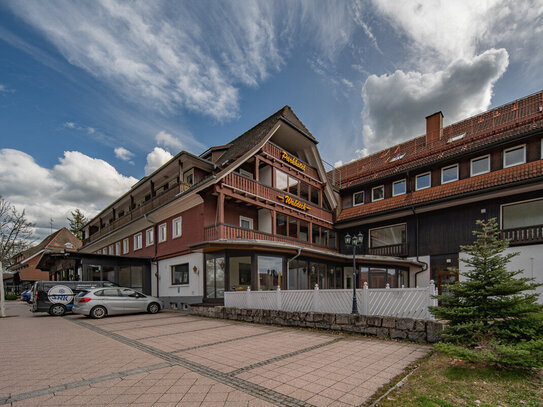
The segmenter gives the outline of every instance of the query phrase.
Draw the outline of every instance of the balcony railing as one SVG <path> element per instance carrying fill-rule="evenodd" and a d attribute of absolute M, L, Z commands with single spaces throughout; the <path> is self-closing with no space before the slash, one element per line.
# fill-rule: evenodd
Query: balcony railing
<path fill-rule="evenodd" d="M 272 156 L 278 160 L 287 164 L 282 158 L 282 154 L 283 150 L 278 146 L 270 142 L 268 142 L 263 146 L 262 151 Z M 298 160 L 307 166 L 304 171 L 298 170 L 302 172 L 306 175 L 319 180 L 319 176 L 317 170 L 301 160 Z M 293 156 L 291 154 L 287 153 L 289 156 Z M 295 168 L 297 167 L 292 167 Z"/>
<path fill-rule="evenodd" d="M 173 199 L 179 192 L 187 189 L 190 185 L 185 183 L 181 183 L 180 188 L 176 186 L 164 192 L 130 211 L 121 217 L 115 220 L 111 223 L 102 227 L 96 232 L 84 239 L 83 243 L 87 244 L 103 236 L 135 219 L 139 218 L 153 209 Z"/>
<path fill-rule="evenodd" d="M 234 240 L 261 240 L 287 243 L 309 247 L 327 251 L 335 251 L 335 249 L 331 249 L 327 247 L 296 239 L 251 229 L 247 229 L 232 225 L 226 224 L 217 224 L 204 227 L 204 241 L 213 241 L 221 239 Z"/>
<path fill-rule="evenodd" d="M 285 191 L 280 191 L 268 186 L 248 178 L 235 173 L 229 173 L 224 179 L 224 186 L 230 186 L 237 193 L 242 195 L 246 193 L 253 197 L 255 201 L 265 200 L 281 204 L 283 204 L 278 197 L 280 195 L 284 195 Z M 307 204 L 311 209 L 304 213 L 308 214 L 328 222 L 332 222 L 332 213 L 321 208 L 307 201 Z M 293 195 L 293 197 L 302 201 L 301 199 Z"/>
<path fill-rule="evenodd" d="M 397 244 L 372 248 L 368 248 L 368 254 L 372 255 L 387 256 L 392 256 L 399 257 L 407 255 L 407 247 L 406 243 Z"/>
<path fill-rule="evenodd" d="M 536 225 L 534 226 L 529 226 L 516 228 L 506 229 L 501 230 L 501 237 L 504 239 L 509 239 L 511 245 L 517 245 L 537 243 L 543 242 L 543 225 Z"/>

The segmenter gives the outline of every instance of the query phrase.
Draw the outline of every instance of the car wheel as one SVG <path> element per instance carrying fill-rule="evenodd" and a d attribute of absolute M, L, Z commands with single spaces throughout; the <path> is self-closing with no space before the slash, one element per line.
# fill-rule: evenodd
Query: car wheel
<path fill-rule="evenodd" d="M 90 316 L 95 319 L 100 319 L 106 316 L 107 314 L 107 310 L 102 306 L 95 306 L 90 312 Z"/>
<path fill-rule="evenodd" d="M 64 305 L 58 304 L 54 304 L 56 305 L 52 305 L 49 310 L 49 314 L 53 316 L 63 316 L 66 312 L 66 307 L 65 309 Z"/>
<path fill-rule="evenodd" d="M 149 304 L 148 308 L 147 309 L 149 313 L 154 314 L 159 312 L 160 310 L 160 305 L 154 302 L 154 303 Z"/>

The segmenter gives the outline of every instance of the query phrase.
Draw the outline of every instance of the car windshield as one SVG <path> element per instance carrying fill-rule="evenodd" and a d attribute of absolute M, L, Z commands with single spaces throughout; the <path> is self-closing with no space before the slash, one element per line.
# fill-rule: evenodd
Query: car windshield
<path fill-rule="evenodd" d="M 76 296 L 76 298 L 85 296 L 88 292 L 89 291 L 83 290 L 79 292 Z"/>

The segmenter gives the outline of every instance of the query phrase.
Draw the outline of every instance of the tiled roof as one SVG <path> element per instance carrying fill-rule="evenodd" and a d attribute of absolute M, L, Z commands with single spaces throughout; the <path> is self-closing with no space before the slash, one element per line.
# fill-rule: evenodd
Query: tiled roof
<path fill-rule="evenodd" d="M 539 160 L 534 162 L 524 164 L 453 182 L 398 196 L 345 209 L 340 214 L 337 219 L 338 222 L 369 215 L 375 216 L 383 212 L 408 208 L 416 204 L 427 203 L 446 198 L 452 198 L 460 196 L 470 192 L 474 192 L 497 186 L 503 186 L 520 181 L 538 177 L 543 177 L 543 160 Z"/>
<path fill-rule="evenodd" d="M 19 276 L 21 281 L 29 281 L 48 280 L 49 278 L 49 272 L 33 268 L 27 268 L 19 271 Z"/>
<path fill-rule="evenodd" d="M 228 144 L 229 148 L 217 159 L 216 164 L 221 167 L 228 164 L 242 156 L 242 155 L 261 142 L 277 122 L 281 118 L 285 119 L 299 128 L 309 136 L 314 141 L 316 141 L 303 124 L 297 117 L 289 106 L 284 106 L 284 107 L 256 125 L 245 133 L 233 140 Z"/>
<path fill-rule="evenodd" d="M 431 144 L 426 144 L 426 136 L 416 138 L 335 169 L 336 177 L 338 171 L 341 175 L 341 188 L 345 189 L 404 172 L 409 169 L 424 165 L 460 154 L 465 154 L 472 150 L 504 140 L 531 130 L 543 127 L 543 91 L 462 121 L 443 128 L 443 137 Z M 450 141 L 453 136 L 465 135 L 456 141 Z"/>

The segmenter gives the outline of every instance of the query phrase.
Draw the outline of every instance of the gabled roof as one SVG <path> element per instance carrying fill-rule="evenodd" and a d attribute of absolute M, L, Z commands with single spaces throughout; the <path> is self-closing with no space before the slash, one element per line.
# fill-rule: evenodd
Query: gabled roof
<path fill-rule="evenodd" d="M 364 204 L 345 209 L 341 212 L 337 219 L 338 222 L 345 221 L 368 216 L 376 216 L 385 213 L 410 208 L 414 205 L 427 204 L 431 204 L 438 201 L 463 197 L 481 190 L 485 191 L 497 187 L 502 188 L 506 186 L 525 181 L 537 179 L 543 179 L 543 160 L 536 161 L 487 173 L 482 175 L 476 176 L 410 193 L 397 196 L 374 202 Z"/>
<path fill-rule="evenodd" d="M 429 144 L 425 135 L 391 147 L 367 157 L 354 161 L 334 170 L 341 174 L 341 189 L 346 189 L 404 172 L 409 169 L 431 164 L 459 154 L 465 154 L 484 146 L 506 140 L 515 136 L 543 126 L 543 92 L 539 92 L 443 128 L 443 135 L 441 139 Z"/>
<path fill-rule="evenodd" d="M 278 120 L 282 120 L 296 128 L 313 142 L 317 144 L 316 140 L 294 113 L 289 106 L 285 106 L 229 143 L 229 148 L 217 159 L 216 163 L 219 167 L 223 167 L 237 159 L 260 143 L 269 133 Z"/>

